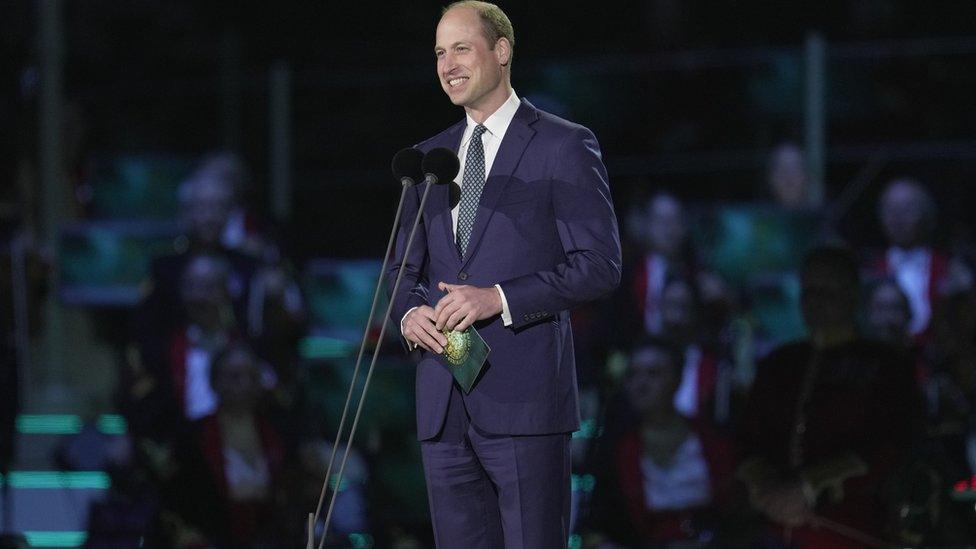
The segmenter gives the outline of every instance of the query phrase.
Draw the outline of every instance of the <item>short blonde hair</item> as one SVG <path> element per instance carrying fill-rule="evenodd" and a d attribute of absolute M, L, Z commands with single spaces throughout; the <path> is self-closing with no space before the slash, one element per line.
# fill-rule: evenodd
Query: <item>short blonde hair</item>
<path fill-rule="evenodd" d="M 450 4 L 443 9 L 442 15 L 455 8 L 466 7 L 474 9 L 478 14 L 482 23 L 483 33 L 492 50 L 498 40 L 503 37 L 508 40 L 513 56 L 515 42 L 514 31 L 511 21 L 501 8 L 492 3 L 476 0 L 460 0 Z"/>

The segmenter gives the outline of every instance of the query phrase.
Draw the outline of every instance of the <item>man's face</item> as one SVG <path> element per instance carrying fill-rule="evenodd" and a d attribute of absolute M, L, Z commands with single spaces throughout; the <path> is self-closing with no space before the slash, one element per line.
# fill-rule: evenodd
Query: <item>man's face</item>
<path fill-rule="evenodd" d="M 846 328 L 854 323 L 856 313 L 857 291 L 856 285 L 845 274 L 842 269 L 823 264 L 813 264 L 803 273 L 801 279 L 801 307 L 805 323 L 812 334 L 838 328 Z"/>
<path fill-rule="evenodd" d="M 196 243 L 206 246 L 213 246 L 219 242 L 233 205 L 233 191 L 228 185 L 221 181 L 211 178 L 196 180 L 190 198 L 183 206 L 182 214 L 189 233 Z"/>
<path fill-rule="evenodd" d="M 217 394 L 222 405 L 237 408 L 252 408 L 258 401 L 261 389 L 260 372 L 251 355 L 245 352 L 234 351 L 230 356 L 226 357 L 219 374 L 215 376 L 213 389 Z"/>
<path fill-rule="evenodd" d="M 677 365 L 672 364 L 670 355 L 662 350 L 654 348 L 647 348 L 637 352 L 631 359 L 625 384 L 625 391 L 634 411 L 642 415 L 671 406 L 679 382 L 676 372 Z"/>
<path fill-rule="evenodd" d="M 680 254 L 683 245 L 686 237 L 686 228 L 683 207 L 674 197 L 663 195 L 654 199 L 650 205 L 649 211 L 648 228 L 652 250 L 672 258 Z"/>
<path fill-rule="evenodd" d="M 493 94 L 497 94 L 504 84 L 502 63 L 508 61 L 506 47 L 495 47 L 487 42 L 479 15 L 474 9 L 461 7 L 449 10 L 441 19 L 436 32 L 435 54 L 437 61 L 437 71 L 443 89 L 454 105 L 477 109 Z"/>
<path fill-rule="evenodd" d="M 774 153 L 769 175 L 769 182 L 773 195 L 778 203 L 788 208 L 795 208 L 803 206 L 806 196 L 808 183 L 802 153 L 799 148 L 793 145 L 785 145 L 778 148 Z"/>
<path fill-rule="evenodd" d="M 907 248 L 918 245 L 923 236 L 924 215 L 922 203 L 924 198 L 919 190 L 912 185 L 904 183 L 896 183 L 887 190 L 882 197 L 881 210 L 881 219 L 884 231 L 890 243 L 894 245 Z"/>

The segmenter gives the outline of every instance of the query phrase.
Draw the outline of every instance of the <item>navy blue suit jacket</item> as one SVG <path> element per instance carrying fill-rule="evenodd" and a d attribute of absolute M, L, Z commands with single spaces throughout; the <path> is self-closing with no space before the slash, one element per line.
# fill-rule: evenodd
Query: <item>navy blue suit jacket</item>
<path fill-rule="evenodd" d="M 387 275 L 390 289 L 401 267 L 405 272 L 401 287 L 393 298 L 392 321 L 397 324 L 410 308 L 425 304 L 434 307 L 443 294 L 436 288 L 439 281 L 485 287 L 501 284 L 514 322 L 506 328 L 498 316 L 474 324 L 491 349 L 486 369 L 464 401 L 472 422 L 487 433 L 524 435 L 572 432 L 579 428 L 578 398 L 569 309 L 608 294 L 620 283 L 621 250 L 608 179 L 596 138 L 588 129 L 539 110 L 523 99 L 502 141 L 485 184 L 466 256 L 461 258 L 454 242 L 448 184 L 432 187 L 409 258 L 403 256 L 411 224 L 419 206 L 423 185 L 416 186 L 407 196 L 394 259 Z M 422 352 L 416 373 L 417 425 L 419 440 L 435 438 L 444 422 L 453 379 L 451 373 L 428 352 Z M 417 146 L 424 151 L 441 146 L 457 152 L 466 124 L 466 119 Z"/>

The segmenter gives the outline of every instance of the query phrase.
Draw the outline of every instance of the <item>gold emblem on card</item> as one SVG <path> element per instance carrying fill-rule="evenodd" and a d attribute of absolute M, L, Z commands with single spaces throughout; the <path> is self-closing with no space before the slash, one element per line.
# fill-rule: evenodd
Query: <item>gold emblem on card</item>
<path fill-rule="evenodd" d="M 447 345 L 444 351 L 444 356 L 448 362 L 454 366 L 458 366 L 464 363 L 470 354 L 471 342 L 471 338 L 469 333 L 465 332 L 452 331 L 443 332 L 447 338 Z"/>

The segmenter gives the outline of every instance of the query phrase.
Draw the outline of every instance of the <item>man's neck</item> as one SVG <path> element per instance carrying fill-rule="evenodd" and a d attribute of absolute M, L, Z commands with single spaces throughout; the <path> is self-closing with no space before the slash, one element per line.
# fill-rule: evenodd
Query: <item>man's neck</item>
<path fill-rule="evenodd" d="M 509 83 L 506 83 L 488 97 L 485 97 L 483 102 L 477 106 L 469 107 L 465 107 L 466 114 L 472 118 L 477 124 L 482 124 L 504 104 L 512 94 L 513 88 Z"/>

